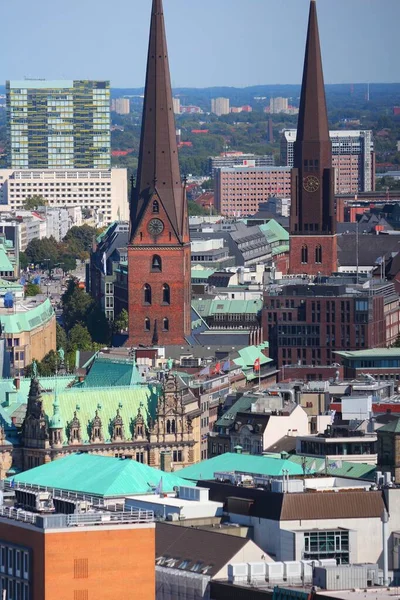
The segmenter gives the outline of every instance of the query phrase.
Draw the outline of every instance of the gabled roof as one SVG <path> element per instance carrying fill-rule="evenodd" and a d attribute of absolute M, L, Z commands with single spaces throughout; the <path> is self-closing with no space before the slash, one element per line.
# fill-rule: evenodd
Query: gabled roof
<path fill-rule="evenodd" d="M 123 459 L 87 454 L 73 454 L 24 472 L 12 478 L 17 482 L 104 497 L 115 497 L 151 493 L 159 483 L 161 478 L 163 491 L 172 492 L 175 486 L 191 484 L 172 473 L 167 473 L 130 459 Z"/>
<path fill-rule="evenodd" d="M 173 568 L 194 573 L 212 576 L 216 574 L 239 552 L 249 543 L 250 539 L 233 536 L 228 537 L 221 533 L 163 523 L 156 523 L 156 565 L 166 567 L 173 565 Z"/>
<path fill-rule="evenodd" d="M 73 418 L 75 410 L 81 426 L 82 443 L 88 444 L 90 439 L 91 424 L 97 411 L 102 423 L 104 442 L 110 442 L 112 433 L 112 425 L 118 410 L 123 422 L 126 438 L 132 438 L 134 422 L 140 410 L 147 428 L 150 419 L 155 417 L 159 389 L 155 386 L 141 385 L 143 386 L 108 387 L 104 388 L 74 388 L 58 393 L 61 416 L 65 424 L 64 443 L 68 443 L 69 425 Z M 42 397 L 44 410 L 47 416 L 51 416 L 53 412 L 54 394 L 43 394 Z"/>

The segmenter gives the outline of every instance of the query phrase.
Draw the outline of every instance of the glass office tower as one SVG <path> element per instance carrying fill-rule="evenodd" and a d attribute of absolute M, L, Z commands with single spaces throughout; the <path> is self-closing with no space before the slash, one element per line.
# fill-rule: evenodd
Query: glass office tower
<path fill-rule="evenodd" d="M 53 169 L 58 168 L 109 169 L 111 165 L 110 144 L 110 85 L 108 81 L 59 81 L 26 80 L 22 81 L 6 81 L 7 105 L 7 156 L 9 168 L 24 169 Z"/>

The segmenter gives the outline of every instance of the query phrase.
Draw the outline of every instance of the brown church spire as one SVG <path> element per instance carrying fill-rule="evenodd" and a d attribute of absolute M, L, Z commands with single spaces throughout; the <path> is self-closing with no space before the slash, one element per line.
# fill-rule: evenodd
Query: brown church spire
<path fill-rule="evenodd" d="M 329 132 L 326 103 L 322 63 L 316 5 L 315 0 L 311 0 L 308 27 L 301 96 L 297 134 L 297 141 L 329 141 Z"/>
<path fill-rule="evenodd" d="M 176 135 L 167 47 L 162 0 L 153 0 L 145 91 L 139 159 L 136 187 L 132 190 L 131 207 L 131 239 L 132 241 L 150 202 L 154 201 L 154 193 L 164 209 L 173 231 L 179 242 L 187 241 L 187 217 L 185 193 L 181 182 Z"/>

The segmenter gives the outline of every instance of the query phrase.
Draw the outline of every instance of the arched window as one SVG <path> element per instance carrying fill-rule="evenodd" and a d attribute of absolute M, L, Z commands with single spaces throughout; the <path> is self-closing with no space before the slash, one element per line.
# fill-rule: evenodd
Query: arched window
<path fill-rule="evenodd" d="M 154 214 L 158 214 L 159 212 L 159 204 L 157 200 L 154 200 L 153 203 L 152 210 Z"/>
<path fill-rule="evenodd" d="M 169 419 L 167 421 L 167 433 L 171 433 L 171 423 Z"/>
<path fill-rule="evenodd" d="M 303 245 L 301 249 L 301 263 L 303 264 L 307 264 L 308 262 L 308 249 L 307 245 Z"/>
<path fill-rule="evenodd" d="M 163 321 L 163 330 L 165 331 L 169 331 L 169 320 L 168 318 L 164 318 Z"/>
<path fill-rule="evenodd" d="M 323 263 L 322 262 L 322 249 L 321 245 L 317 245 L 316 249 L 315 250 L 315 262 L 319 264 Z"/>
<path fill-rule="evenodd" d="M 169 285 L 165 283 L 163 286 L 163 303 L 166 304 L 170 304 L 170 287 Z"/>
<path fill-rule="evenodd" d="M 149 284 L 145 284 L 143 287 L 143 300 L 144 304 L 146 304 L 151 305 L 152 301 L 152 292 L 151 287 Z"/>
<path fill-rule="evenodd" d="M 171 422 L 171 432 L 174 433 L 175 433 L 176 429 L 175 419 L 174 418 Z"/>
<path fill-rule="evenodd" d="M 160 256 L 159 255 L 155 255 L 152 258 L 151 272 L 161 272 L 162 270 L 162 260 Z"/>
<path fill-rule="evenodd" d="M 145 331 L 150 331 L 151 329 L 151 323 L 149 318 L 145 318 L 144 327 L 145 325 Z"/>

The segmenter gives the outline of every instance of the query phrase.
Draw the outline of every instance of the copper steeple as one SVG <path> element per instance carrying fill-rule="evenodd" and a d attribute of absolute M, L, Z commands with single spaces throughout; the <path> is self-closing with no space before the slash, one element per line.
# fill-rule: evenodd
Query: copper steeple
<path fill-rule="evenodd" d="M 334 172 L 332 168 L 332 148 L 330 139 L 318 26 L 315 0 L 311 0 L 302 85 L 296 142 L 294 146 L 294 167 L 292 189 L 291 234 L 299 234 L 334 233 L 335 229 L 334 210 Z"/>
<path fill-rule="evenodd" d="M 306 48 L 303 75 L 301 97 L 298 122 L 297 137 L 297 141 L 329 141 L 329 132 L 326 103 L 323 72 L 321 55 L 319 33 L 315 0 L 311 0 L 309 18 Z"/>
<path fill-rule="evenodd" d="M 185 192 L 181 182 L 176 135 L 167 47 L 162 0 L 153 0 L 147 67 L 139 159 L 136 186 L 132 191 L 131 204 L 131 240 L 133 239 L 149 203 L 156 194 L 168 217 L 172 228 L 179 242 L 183 242 L 187 234 L 187 217 Z"/>

